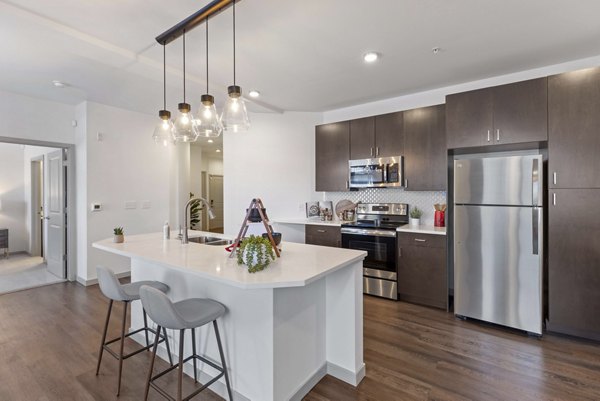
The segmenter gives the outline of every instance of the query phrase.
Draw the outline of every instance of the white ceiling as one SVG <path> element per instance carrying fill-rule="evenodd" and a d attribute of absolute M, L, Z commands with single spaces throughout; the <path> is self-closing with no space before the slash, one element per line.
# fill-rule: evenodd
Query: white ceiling
<path fill-rule="evenodd" d="M 250 105 L 253 111 L 322 111 L 572 60 L 600 54 L 600 24 L 596 21 L 600 11 L 600 0 L 375 0 L 367 2 L 356 0 L 242 0 L 238 5 L 238 82 L 246 92 L 255 88 L 261 91 L 260 103 Z M 153 114 L 162 106 L 162 52 L 154 37 L 204 5 L 209 1 L 107 0 L 21 0 L 14 2 L 0 1 L 0 40 L 2 51 L 0 59 L 0 89 L 73 104 L 85 99 Z M 210 21 L 211 92 L 220 103 L 232 78 L 231 35 L 231 14 L 230 9 Z M 204 89 L 204 25 L 188 34 L 188 101 L 195 108 Z M 167 47 L 169 107 L 173 112 L 181 98 L 181 41 L 175 41 Z M 362 62 L 362 53 L 372 49 L 382 54 L 381 60 L 372 66 Z M 57 89 L 50 84 L 55 78 L 72 84 L 69 88 Z M 443 49 L 434 56 L 431 49 L 437 45 Z"/>

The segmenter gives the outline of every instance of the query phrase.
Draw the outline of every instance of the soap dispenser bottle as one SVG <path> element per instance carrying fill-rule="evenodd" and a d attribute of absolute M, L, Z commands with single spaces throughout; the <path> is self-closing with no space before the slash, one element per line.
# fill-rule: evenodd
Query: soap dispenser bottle
<path fill-rule="evenodd" d="M 163 239 L 166 240 L 170 239 L 170 227 L 168 221 L 166 221 L 163 227 Z"/>

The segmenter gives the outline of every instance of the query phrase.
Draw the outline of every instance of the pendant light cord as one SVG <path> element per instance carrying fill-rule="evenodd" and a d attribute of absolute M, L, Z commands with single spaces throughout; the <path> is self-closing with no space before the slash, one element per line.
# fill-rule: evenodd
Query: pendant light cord
<path fill-rule="evenodd" d="M 236 85 L 236 15 L 235 8 L 236 0 L 233 0 L 233 7 L 232 5 L 233 11 L 233 77 L 234 85 Z"/>
<path fill-rule="evenodd" d="M 185 34 L 185 30 L 183 33 L 183 102 L 186 103 L 186 49 Z"/>
<path fill-rule="evenodd" d="M 209 20 L 207 17 L 206 22 L 206 94 L 209 94 L 209 35 L 208 24 Z"/>
<path fill-rule="evenodd" d="M 166 45 L 163 44 L 163 110 L 166 110 Z"/>

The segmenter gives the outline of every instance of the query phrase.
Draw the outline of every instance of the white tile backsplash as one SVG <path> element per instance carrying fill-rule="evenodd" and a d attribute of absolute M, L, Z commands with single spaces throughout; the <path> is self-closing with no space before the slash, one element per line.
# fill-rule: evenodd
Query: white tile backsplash
<path fill-rule="evenodd" d="M 434 219 L 434 204 L 439 203 L 443 204 L 446 203 L 446 191 L 407 191 L 397 188 L 368 188 L 357 191 L 345 192 L 322 192 L 322 200 L 328 200 L 332 201 L 335 209 L 336 203 L 343 199 L 347 199 L 354 202 L 373 203 L 407 203 L 410 209 L 416 206 L 423 211 L 422 224 L 433 225 Z"/>

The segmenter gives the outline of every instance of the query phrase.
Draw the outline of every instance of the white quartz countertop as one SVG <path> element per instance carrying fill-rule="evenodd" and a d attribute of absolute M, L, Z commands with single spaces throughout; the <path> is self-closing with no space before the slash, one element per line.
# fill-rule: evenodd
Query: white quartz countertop
<path fill-rule="evenodd" d="M 274 219 L 270 220 L 274 223 L 285 224 L 309 225 L 314 225 L 335 226 L 340 227 L 344 222 L 337 220 L 327 221 L 323 221 L 319 218 L 285 218 L 281 219 Z"/>
<path fill-rule="evenodd" d="M 207 245 L 195 243 L 182 244 L 178 239 L 163 240 L 161 233 L 125 236 L 125 242 L 120 244 L 114 243 L 111 238 L 92 243 L 92 247 L 126 257 L 134 258 L 185 272 L 196 274 L 201 277 L 245 289 L 297 287 L 309 284 L 337 270 L 363 260 L 368 253 L 362 251 L 285 242 L 280 245 L 282 249 L 281 257 L 272 262 L 265 270 L 250 274 L 245 266 L 237 264 L 236 258 L 230 258 L 224 246 Z M 190 238 L 204 235 L 225 238 L 229 237 L 217 234 L 196 231 L 190 233 Z"/>
<path fill-rule="evenodd" d="M 409 225 L 404 225 L 397 228 L 397 232 L 405 232 L 423 234 L 446 235 L 446 227 L 437 227 L 425 225 L 421 225 L 417 227 L 412 227 Z"/>

